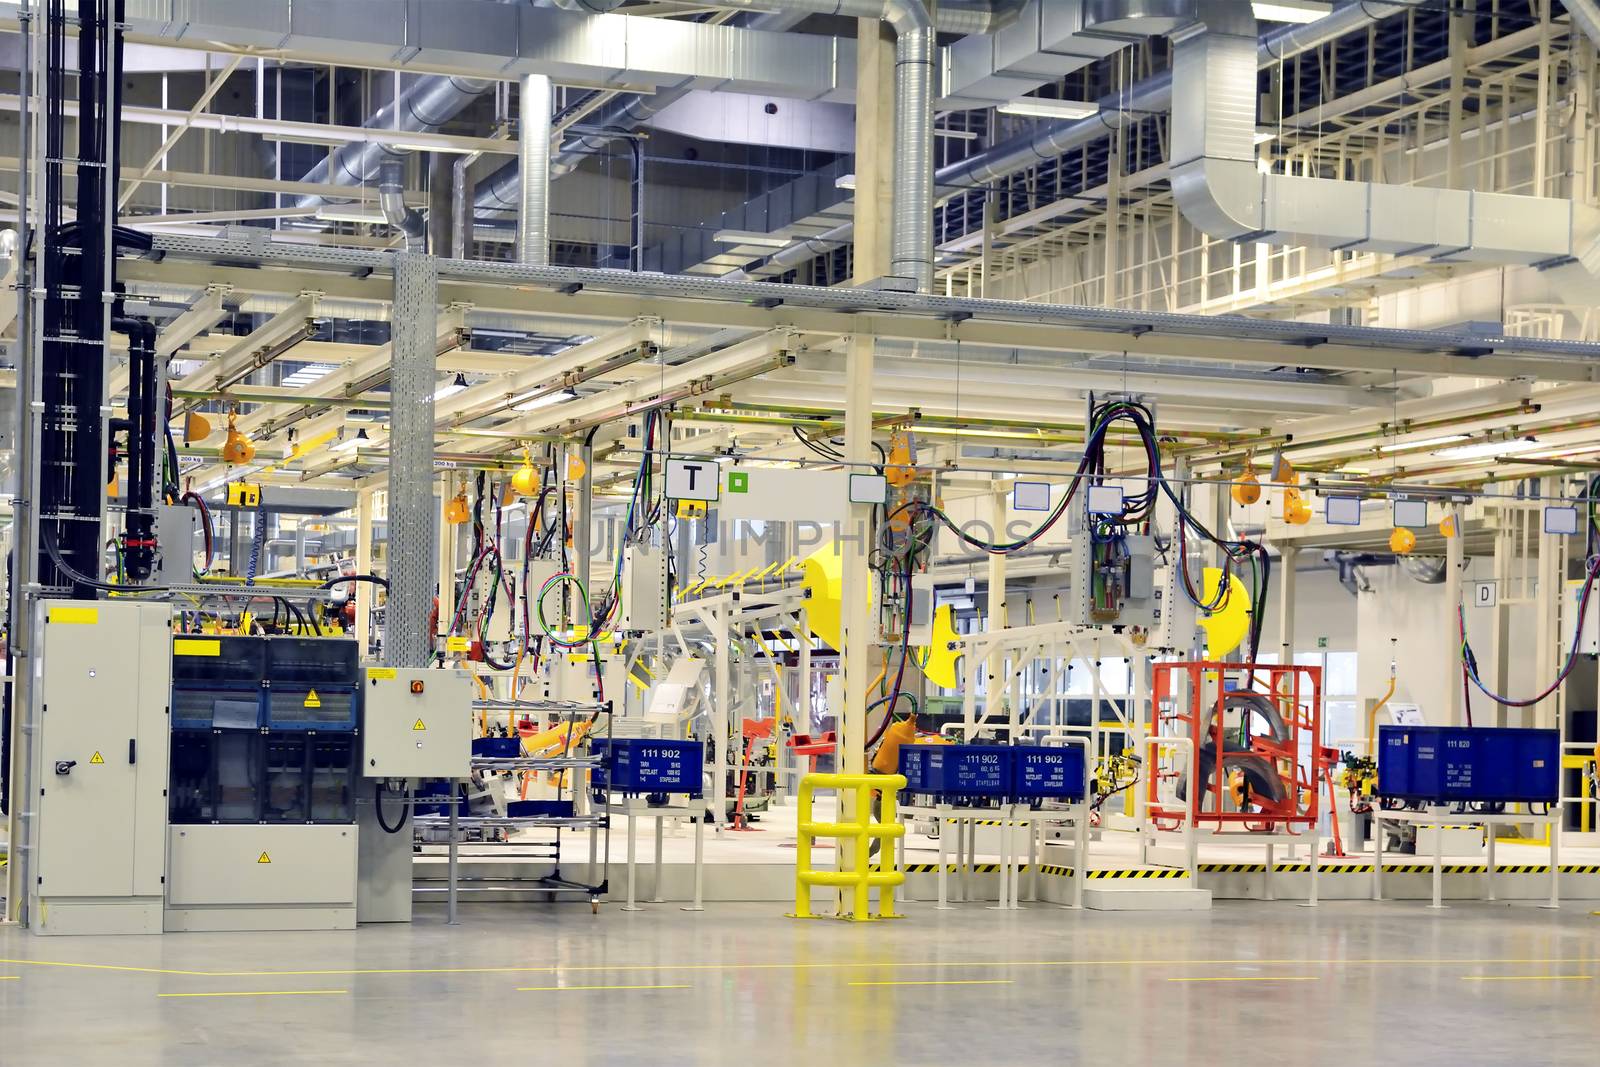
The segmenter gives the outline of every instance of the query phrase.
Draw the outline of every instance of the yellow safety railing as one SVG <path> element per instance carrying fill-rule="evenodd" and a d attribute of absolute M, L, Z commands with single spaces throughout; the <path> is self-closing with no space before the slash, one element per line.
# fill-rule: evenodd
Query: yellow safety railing
<path fill-rule="evenodd" d="M 897 917 L 893 907 L 893 887 L 904 884 L 905 874 L 898 869 L 893 846 L 886 840 L 902 837 L 906 829 L 896 819 L 895 795 L 907 785 L 902 775 L 860 774 L 856 775 L 812 773 L 802 777 L 798 797 L 798 824 L 796 906 L 793 917 L 811 918 L 810 895 L 812 886 L 827 886 L 853 890 L 852 914 L 838 916 L 855 921 Z M 840 818 L 844 816 L 846 791 L 855 791 L 854 821 L 825 823 L 813 822 L 813 796 L 817 789 L 840 791 Z M 846 856 L 846 841 L 853 842 L 851 867 L 845 870 L 815 869 L 811 863 L 812 843 L 817 838 L 839 838 L 838 856 Z M 879 888 L 879 913 L 875 916 L 869 913 L 869 890 Z M 882 796 L 879 821 L 873 822 L 871 798 L 874 790 Z M 871 863 L 870 846 L 873 839 L 884 841 L 876 867 Z"/>

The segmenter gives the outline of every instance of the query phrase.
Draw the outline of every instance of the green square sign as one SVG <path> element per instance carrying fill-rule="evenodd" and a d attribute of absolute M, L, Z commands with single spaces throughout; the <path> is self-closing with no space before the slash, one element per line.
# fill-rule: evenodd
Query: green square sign
<path fill-rule="evenodd" d="M 748 472 L 729 472 L 727 486 L 729 493 L 748 493 Z"/>

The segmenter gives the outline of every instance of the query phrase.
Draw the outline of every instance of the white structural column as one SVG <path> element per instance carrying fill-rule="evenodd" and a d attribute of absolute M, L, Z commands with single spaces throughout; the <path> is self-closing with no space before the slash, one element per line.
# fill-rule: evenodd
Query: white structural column
<path fill-rule="evenodd" d="M 434 636 L 436 642 L 448 632 L 455 603 L 455 588 L 454 583 L 457 547 L 457 526 L 448 522 L 445 512 L 459 487 L 455 476 L 446 474 L 439 483 L 438 520 L 439 535 L 437 553 L 437 573 L 440 607 L 436 632 Z"/>
<path fill-rule="evenodd" d="M 1280 634 L 1280 664 L 1288 665 L 1294 662 L 1296 636 L 1295 623 L 1298 547 L 1291 545 L 1280 546 L 1280 561 L 1278 567 L 1277 582 L 1279 594 Z"/>
<path fill-rule="evenodd" d="M 987 559 L 986 590 L 986 631 L 994 634 L 1007 626 L 1006 592 L 1006 556 L 992 552 Z M 997 639 L 992 645 L 993 650 L 985 667 L 986 679 L 985 717 L 998 722 L 998 713 L 1010 692 L 1006 675 L 1006 652 Z M 995 478 L 991 487 L 989 524 L 992 528 L 990 539 L 1000 543 L 1005 540 L 1006 502 L 1003 480 Z M 1013 715 L 1017 712 L 1013 707 L 1007 710 Z"/>
<path fill-rule="evenodd" d="M 1458 611 L 1463 591 L 1464 547 L 1464 521 L 1459 504 L 1449 504 L 1445 512 L 1453 525 L 1454 534 L 1446 539 L 1446 558 L 1445 591 L 1443 610 L 1445 616 L 1441 621 L 1448 633 L 1456 633 L 1459 627 Z M 1444 659 L 1442 679 L 1446 725 L 1460 726 L 1465 724 L 1464 694 L 1462 684 L 1462 666 L 1459 652 Z"/>
<path fill-rule="evenodd" d="M 1533 674 L 1536 685 L 1542 689 L 1559 671 L 1562 658 L 1559 620 L 1565 588 L 1565 538 L 1544 532 L 1544 524 L 1540 516 L 1537 580 L 1535 599 L 1536 613 L 1536 668 Z M 1534 706 L 1517 725 L 1549 729 L 1557 726 L 1560 702 L 1560 690 Z M 1540 480 L 1540 495 L 1546 501 L 1561 498 L 1561 487 L 1559 478 L 1547 477 Z"/>
<path fill-rule="evenodd" d="M 357 498 L 355 562 L 356 572 L 360 574 L 372 574 L 373 517 L 375 488 L 361 489 Z M 375 586 L 366 582 L 354 582 L 353 586 L 355 607 L 354 633 L 359 654 L 363 660 L 367 658 L 370 638 L 370 614 Z"/>
<path fill-rule="evenodd" d="M 846 774 L 865 773 L 866 709 L 872 672 L 871 581 L 867 555 L 873 537 L 871 504 L 851 504 L 840 542 L 842 570 L 841 593 L 843 604 L 842 653 L 845 711 L 840 718 L 839 771 Z M 871 384 L 876 340 L 868 333 L 849 337 L 845 413 L 845 455 L 854 464 L 870 461 L 872 430 L 871 407 Z M 840 848 L 841 860 L 849 850 Z"/>
<path fill-rule="evenodd" d="M 890 232 L 893 209 L 894 60 L 895 50 L 893 35 L 887 24 L 877 19 L 859 19 L 857 32 L 858 48 L 856 123 L 856 177 L 853 281 L 857 286 L 889 274 L 891 261 Z"/>

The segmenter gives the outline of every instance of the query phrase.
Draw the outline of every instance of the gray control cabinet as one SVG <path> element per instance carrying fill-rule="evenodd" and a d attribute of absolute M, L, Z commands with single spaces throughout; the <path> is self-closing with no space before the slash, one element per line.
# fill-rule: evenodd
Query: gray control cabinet
<path fill-rule="evenodd" d="M 171 611 L 167 605 L 124 601 L 48 601 L 42 601 L 42 655 L 35 661 L 40 709 L 34 780 L 39 786 L 33 841 L 35 860 L 29 926 L 37 933 L 161 933 L 164 884 L 169 739 L 168 705 L 171 682 Z"/>
<path fill-rule="evenodd" d="M 462 779 L 469 777 L 473 726 L 473 684 L 465 671 L 414 668 L 369 667 L 364 675 L 361 773 L 369 778 L 429 778 Z"/>

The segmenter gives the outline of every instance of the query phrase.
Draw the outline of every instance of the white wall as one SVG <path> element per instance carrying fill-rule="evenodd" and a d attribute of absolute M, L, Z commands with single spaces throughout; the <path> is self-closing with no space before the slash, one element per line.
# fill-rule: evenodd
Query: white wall
<path fill-rule="evenodd" d="M 1397 663 L 1395 703 L 1417 703 L 1431 724 L 1446 724 L 1446 687 L 1461 687 L 1456 616 L 1446 600 L 1446 584 L 1430 585 L 1417 582 L 1393 566 L 1366 570 L 1372 590 L 1357 597 L 1358 681 L 1361 698 L 1379 700 L 1387 688 L 1391 658 Z M 1532 605 L 1514 605 L 1508 608 L 1508 696 L 1529 696 L 1553 678 L 1534 664 L 1536 624 Z M 1487 682 L 1493 650 L 1490 610 L 1468 607 L 1466 617 L 1468 635 Z M 1474 688 L 1472 703 L 1475 725 L 1496 725 L 1496 707 Z M 1492 559 L 1470 559 L 1464 578 L 1467 583 L 1492 577 Z M 1505 725 L 1532 725 L 1531 713 L 1507 708 Z"/>

